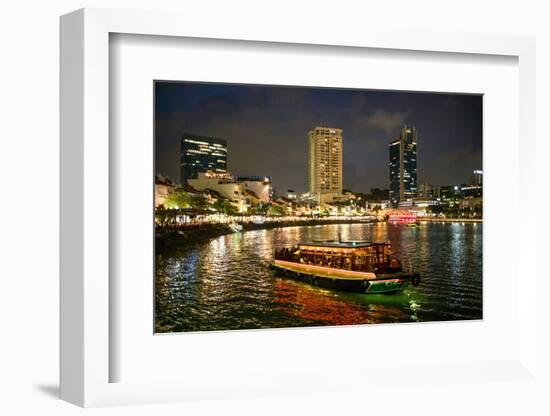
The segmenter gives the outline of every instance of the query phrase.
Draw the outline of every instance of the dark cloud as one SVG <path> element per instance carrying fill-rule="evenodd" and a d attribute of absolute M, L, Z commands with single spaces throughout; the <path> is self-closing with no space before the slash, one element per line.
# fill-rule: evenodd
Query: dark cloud
<path fill-rule="evenodd" d="M 366 117 L 364 122 L 366 128 L 378 128 L 383 130 L 387 136 L 395 136 L 404 123 L 407 118 L 413 111 L 399 112 L 401 111 L 393 112 L 389 112 L 383 109 L 376 109 L 373 114 Z"/>
<path fill-rule="evenodd" d="M 181 135 L 186 132 L 223 138 L 228 142 L 228 166 L 231 172 L 241 174 L 271 175 L 275 186 L 281 192 L 287 189 L 307 191 L 307 132 L 318 124 L 344 128 L 344 187 L 360 192 L 367 191 L 372 187 L 388 187 L 388 144 L 398 133 L 404 123 L 414 124 L 418 130 L 418 160 L 419 182 L 428 181 L 439 185 L 465 182 L 472 169 L 481 168 L 482 128 L 481 96 L 327 89 L 184 83 L 164 83 L 156 84 L 156 171 L 179 180 L 179 149 Z"/>

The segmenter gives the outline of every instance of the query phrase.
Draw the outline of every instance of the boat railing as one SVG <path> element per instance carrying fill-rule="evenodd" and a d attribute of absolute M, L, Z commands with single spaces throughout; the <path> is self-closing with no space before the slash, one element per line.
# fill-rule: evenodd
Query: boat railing
<path fill-rule="evenodd" d="M 358 261 L 344 260 L 335 256 L 321 256 L 314 258 L 299 252 L 296 247 L 292 248 L 283 248 L 276 250 L 274 258 L 277 260 L 306 264 L 332 268 L 362 272 L 371 272 L 375 271 L 383 273 L 390 272 L 401 271 L 401 265 L 398 261 L 395 265 L 389 262 L 391 261 L 373 261 L 376 256 L 372 256 L 369 260 L 365 258 L 363 261 Z"/>
<path fill-rule="evenodd" d="M 297 261 L 299 260 L 299 256 L 295 254 L 293 249 L 287 248 L 283 248 L 281 249 L 276 251 L 275 254 L 275 259 L 279 260 L 288 261 Z"/>

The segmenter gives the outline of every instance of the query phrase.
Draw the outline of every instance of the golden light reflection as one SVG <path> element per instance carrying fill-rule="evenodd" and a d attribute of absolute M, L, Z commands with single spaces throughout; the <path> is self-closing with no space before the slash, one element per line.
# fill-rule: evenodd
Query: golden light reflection
<path fill-rule="evenodd" d="M 377 304 L 361 304 L 339 299 L 333 291 L 325 290 L 285 279 L 278 279 L 274 284 L 274 292 L 276 303 L 283 305 L 292 305 L 292 308 L 284 307 L 285 311 L 290 313 L 294 316 L 302 319 L 321 322 L 325 325 L 346 325 L 380 323 L 396 321 L 403 317 L 403 312 L 400 308 Z"/>

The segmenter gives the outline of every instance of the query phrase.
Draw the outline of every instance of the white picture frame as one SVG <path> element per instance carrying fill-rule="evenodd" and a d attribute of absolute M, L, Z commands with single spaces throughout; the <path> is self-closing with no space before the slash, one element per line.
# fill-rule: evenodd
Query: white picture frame
<path fill-rule="evenodd" d="M 324 383 L 311 374 L 294 375 L 280 374 L 261 380 L 233 380 L 231 375 L 221 375 L 217 382 L 193 379 L 173 382 L 110 383 L 109 365 L 115 358 L 109 348 L 110 269 L 109 248 L 110 209 L 109 204 L 110 175 L 109 138 L 109 37 L 112 33 L 270 42 L 286 44 L 331 45 L 335 47 L 378 48 L 393 50 L 428 51 L 442 53 L 498 55 L 517 57 L 519 69 L 520 205 L 521 212 L 527 213 L 535 198 L 534 185 L 530 178 L 534 175 L 535 141 L 535 43 L 534 38 L 502 35 L 369 30 L 340 26 L 340 30 L 328 33 L 313 26 L 306 31 L 297 27 L 287 27 L 283 32 L 276 23 L 259 26 L 242 21 L 237 31 L 233 21 L 211 27 L 202 25 L 200 21 L 188 20 L 182 25 L 185 16 L 174 14 L 100 9 L 82 9 L 61 17 L 61 314 L 60 358 L 61 362 L 61 398 L 82 407 L 179 401 L 203 398 L 252 396 L 256 395 L 337 391 L 350 386 L 339 381 L 346 377 L 356 388 L 374 389 L 374 381 L 398 374 L 400 370 L 384 368 L 363 373 L 344 368 L 328 375 Z M 531 289 L 517 291 L 518 318 L 523 324 L 519 327 L 517 355 L 503 362 L 444 363 L 417 368 L 422 382 L 440 381 L 440 373 L 445 372 L 460 382 L 480 382 L 471 373 L 486 372 L 491 380 L 501 374 L 503 379 L 515 381 L 536 380 L 536 312 L 535 287 L 538 276 L 530 245 L 536 240 L 534 218 L 527 215 L 520 215 L 519 261 L 525 260 L 524 278 Z"/>

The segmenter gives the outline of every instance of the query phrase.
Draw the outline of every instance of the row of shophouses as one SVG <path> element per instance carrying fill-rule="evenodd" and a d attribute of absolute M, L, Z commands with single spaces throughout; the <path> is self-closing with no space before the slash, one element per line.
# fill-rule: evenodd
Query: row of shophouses
<path fill-rule="evenodd" d="M 223 173 L 206 172 L 198 174 L 196 179 L 189 179 L 187 185 L 180 185 L 166 177 L 157 176 L 155 182 L 155 207 L 164 207 L 166 199 L 171 192 L 182 190 L 193 196 L 204 196 L 211 205 L 221 198 L 230 202 L 239 214 L 248 214 L 257 207 L 276 206 L 280 207 L 280 212 L 287 215 L 300 216 L 329 215 L 373 215 L 383 216 L 396 209 L 390 205 L 389 198 L 385 198 L 384 190 L 367 194 L 357 194 L 350 191 L 344 191 L 340 198 L 332 203 L 319 204 L 315 197 L 308 194 L 298 194 L 289 189 L 283 196 L 274 197 L 271 178 L 263 176 L 240 176 Z M 454 207 L 461 209 L 479 210 L 482 205 L 482 185 L 469 183 L 464 185 L 453 185 L 436 188 L 430 185 L 421 186 L 417 197 L 402 201 L 397 209 L 401 210 L 412 211 L 419 216 L 427 216 L 432 214 L 437 206 Z"/>

